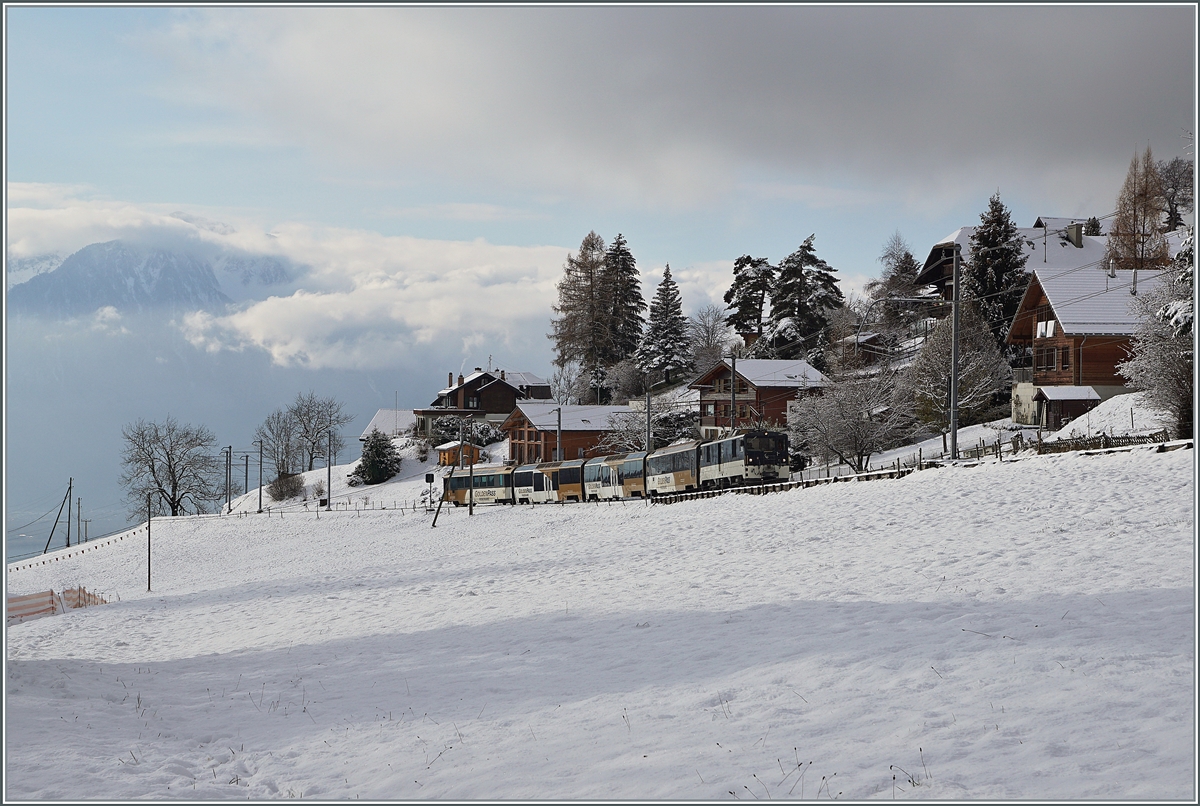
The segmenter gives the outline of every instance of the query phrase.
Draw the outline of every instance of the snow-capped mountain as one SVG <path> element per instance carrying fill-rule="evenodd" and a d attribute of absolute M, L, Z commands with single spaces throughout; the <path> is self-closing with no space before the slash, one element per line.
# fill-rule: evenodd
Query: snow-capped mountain
<path fill-rule="evenodd" d="M 15 286 L 26 282 L 34 276 L 55 270 L 63 263 L 65 256 L 59 253 L 49 253 L 21 258 L 6 258 L 6 288 L 10 289 Z"/>
<path fill-rule="evenodd" d="M 54 265 L 50 255 L 9 261 L 10 284 L 8 298 L 9 311 L 66 317 L 89 313 L 107 305 L 121 312 L 217 310 L 233 302 L 253 297 L 257 287 L 277 286 L 292 279 L 287 264 L 277 257 L 224 252 L 213 260 L 190 251 L 138 246 L 120 240 L 89 245 Z M 24 282 L 11 282 L 17 277 L 25 277 Z"/>

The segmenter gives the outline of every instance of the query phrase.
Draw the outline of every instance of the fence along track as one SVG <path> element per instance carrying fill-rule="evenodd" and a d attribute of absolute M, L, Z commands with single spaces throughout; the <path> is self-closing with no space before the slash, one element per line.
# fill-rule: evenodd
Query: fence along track
<path fill-rule="evenodd" d="M 651 499 L 652 503 L 670 504 L 682 501 L 710 498 L 730 493 L 760 495 L 840 482 L 903 478 L 916 470 L 941 467 L 976 467 L 985 456 L 998 456 L 1003 462 L 1002 445 L 998 443 L 994 446 L 983 445 L 971 456 L 965 452 L 963 458 L 954 462 L 946 462 L 935 460 L 926 461 L 915 466 L 905 466 L 899 461 L 894 468 L 847 475 L 839 475 L 770 484 L 666 494 Z M 1090 453 L 1110 452 L 1144 445 L 1157 444 L 1156 452 L 1194 448 L 1194 439 L 1168 442 L 1168 432 L 1164 430 L 1147 436 L 1111 437 L 1103 434 L 1081 440 L 1065 440 L 1047 443 L 1034 443 L 1028 447 L 1037 450 L 1025 456 L 1013 456 L 1007 461 L 1020 461 L 1034 455 L 1075 451 L 1086 451 Z M 1055 447 L 1064 442 L 1068 447 Z"/>

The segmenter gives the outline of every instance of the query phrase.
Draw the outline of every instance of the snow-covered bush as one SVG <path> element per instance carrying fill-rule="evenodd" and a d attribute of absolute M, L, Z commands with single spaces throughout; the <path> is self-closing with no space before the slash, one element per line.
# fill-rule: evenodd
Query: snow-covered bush
<path fill-rule="evenodd" d="M 302 495 L 306 491 L 302 476 L 298 474 L 282 474 L 268 485 L 267 491 L 272 500 L 281 501 Z"/>

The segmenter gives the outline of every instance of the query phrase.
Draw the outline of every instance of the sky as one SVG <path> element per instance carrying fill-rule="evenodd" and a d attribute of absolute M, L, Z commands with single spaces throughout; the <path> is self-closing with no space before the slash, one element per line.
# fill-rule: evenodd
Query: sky
<path fill-rule="evenodd" d="M 553 348 L 546 336 L 564 261 L 591 229 L 608 240 L 623 233 L 639 264 L 647 300 L 669 263 L 688 312 L 721 300 L 740 254 L 780 260 L 814 234 L 816 253 L 838 271 L 844 294 L 857 294 L 879 271 L 878 257 L 890 235 L 900 232 L 919 259 L 956 228 L 973 224 L 997 191 L 1021 227 L 1040 216 L 1100 216 L 1110 213 L 1131 158 L 1149 145 L 1159 159 L 1188 155 L 1195 125 L 1196 19 L 1194 6 L 899 6 L 451 8 L 56 8 L 5 6 L 6 255 L 9 259 L 72 251 L 111 238 L 215 245 L 286 257 L 306 270 L 286 294 L 244 302 L 233 312 L 172 322 L 175 335 L 203 354 L 253 354 L 272 368 L 370 373 L 411 372 L 422 378 L 400 405 L 425 405 L 447 370 L 487 363 L 549 375 Z M 378 400 L 361 405 L 365 424 Z"/>

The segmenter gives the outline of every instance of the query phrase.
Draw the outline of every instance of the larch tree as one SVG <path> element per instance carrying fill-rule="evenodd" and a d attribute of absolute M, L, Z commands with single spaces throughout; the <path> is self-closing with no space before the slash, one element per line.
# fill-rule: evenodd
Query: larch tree
<path fill-rule="evenodd" d="M 814 246 L 815 234 L 809 236 L 798 249 L 784 259 L 776 268 L 770 292 L 769 338 L 772 354 L 781 359 L 806 358 L 819 369 L 824 367 L 823 355 L 830 313 L 844 304 L 844 299 L 837 283 L 836 270 L 816 255 Z"/>
<path fill-rule="evenodd" d="M 1006 345 L 1006 337 L 1028 283 L 1029 276 L 1025 269 L 1028 257 L 1008 209 L 1001 201 L 998 192 L 989 199 L 988 207 L 980 216 L 981 223 L 970 236 L 970 258 L 961 270 L 962 300 L 974 299 L 979 305 L 980 312 L 990 329 L 996 346 L 1002 353 L 1011 352 Z"/>
<path fill-rule="evenodd" d="M 672 372 L 678 372 L 689 369 L 694 365 L 688 333 L 688 321 L 683 313 L 680 292 L 672 277 L 669 265 L 665 266 L 663 278 L 649 307 L 649 315 L 646 330 L 637 353 L 637 365 L 644 373 L 662 373 L 665 381 L 670 382 Z"/>
<path fill-rule="evenodd" d="M 624 359 L 634 357 L 642 340 L 643 313 L 648 308 L 641 292 L 641 281 L 636 262 L 622 234 L 618 233 L 604 254 L 602 289 L 605 302 L 608 306 L 608 325 L 609 333 L 603 355 L 603 366 L 608 367 Z"/>
<path fill-rule="evenodd" d="M 1155 406 L 1169 413 L 1174 421 L 1175 438 L 1191 438 L 1194 433 L 1194 228 L 1190 228 L 1180 251 L 1172 262 L 1165 280 L 1150 293 L 1138 295 L 1133 302 L 1143 319 L 1133 339 L 1131 359 L 1118 365 L 1118 370 L 1137 389 L 1145 392 Z"/>
<path fill-rule="evenodd" d="M 1161 177 L 1148 145 L 1140 160 L 1135 154 L 1117 200 L 1115 216 L 1110 226 L 1104 259 L 1105 265 L 1118 269 L 1160 269 L 1169 262 L 1168 243 L 1163 231 L 1167 212 Z"/>
<path fill-rule="evenodd" d="M 1183 215 L 1194 212 L 1194 163 L 1176 156 L 1173 160 L 1157 162 L 1157 167 L 1161 180 L 1163 197 L 1166 207 L 1165 229 L 1170 232 L 1183 226 Z"/>
<path fill-rule="evenodd" d="M 730 312 L 726 318 L 727 324 L 749 344 L 763 335 L 766 318 L 766 307 L 774 280 L 775 269 L 766 258 L 754 258 L 748 255 L 743 255 L 734 261 L 733 270 L 734 280 L 723 298 Z"/>
<path fill-rule="evenodd" d="M 558 303 L 552 308 L 557 317 L 552 321 L 552 332 L 547 336 L 555 342 L 555 366 L 562 370 L 572 364 L 577 365 L 578 375 L 589 378 L 601 368 L 609 352 L 610 334 L 610 306 L 603 287 L 606 255 L 604 240 L 592 230 L 584 238 L 576 255 L 569 254 L 564 265 L 564 274 L 557 287 Z"/>

